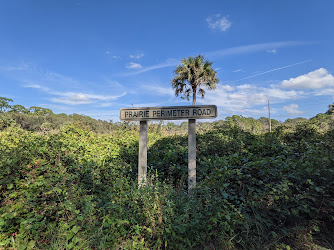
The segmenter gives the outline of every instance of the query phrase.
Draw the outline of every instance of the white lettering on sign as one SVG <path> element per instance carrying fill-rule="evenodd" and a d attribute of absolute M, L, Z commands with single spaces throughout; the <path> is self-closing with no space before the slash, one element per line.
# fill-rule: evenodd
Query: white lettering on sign
<path fill-rule="evenodd" d="M 208 119 L 217 117 L 217 107 L 214 105 L 200 105 L 196 106 L 186 106 L 164 107 L 154 107 L 132 108 L 124 108 L 120 110 L 120 120 L 127 121 L 155 120 L 168 120 L 191 119 Z"/>

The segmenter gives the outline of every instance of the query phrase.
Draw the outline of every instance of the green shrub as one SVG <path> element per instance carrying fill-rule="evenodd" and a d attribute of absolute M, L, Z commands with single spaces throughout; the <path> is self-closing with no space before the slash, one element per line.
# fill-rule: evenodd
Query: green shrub
<path fill-rule="evenodd" d="M 296 125 L 280 126 L 272 133 L 257 135 L 245 131 L 234 124 L 218 123 L 210 129 L 206 126 L 198 136 L 197 145 L 197 188 L 188 194 L 186 185 L 187 173 L 187 136 L 180 135 L 164 136 L 160 130 L 154 129 L 149 133 L 149 148 L 148 155 L 149 173 L 147 186 L 137 189 L 138 132 L 135 124 L 120 124 L 108 133 L 97 133 L 82 122 L 64 124 L 61 129 L 50 132 L 36 133 L 11 125 L 0 131 L 0 248 L 73 249 L 95 248 L 102 249 L 207 249 L 215 247 L 222 249 L 269 249 L 308 248 L 318 245 L 333 249 L 334 219 L 334 156 L 334 130 L 319 126 L 312 121 L 304 121 Z M 76 116 L 72 119 L 82 119 Z"/>

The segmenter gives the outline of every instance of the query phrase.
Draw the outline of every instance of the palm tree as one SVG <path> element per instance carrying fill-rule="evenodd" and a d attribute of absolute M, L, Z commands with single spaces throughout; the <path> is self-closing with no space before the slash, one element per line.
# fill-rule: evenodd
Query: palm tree
<path fill-rule="evenodd" d="M 172 87 L 175 88 L 175 95 L 184 94 L 184 96 L 189 102 L 189 97 L 192 92 L 193 99 L 193 105 L 196 105 L 196 95 L 199 93 L 203 99 L 204 98 L 205 92 L 205 87 L 211 90 L 215 89 L 219 80 L 217 77 L 217 73 L 212 67 L 212 63 L 205 59 L 202 55 L 197 55 L 199 56 L 193 57 L 183 58 L 180 65 L 177 66 L 174 72 L 175 76 L 172 80 Z"/>

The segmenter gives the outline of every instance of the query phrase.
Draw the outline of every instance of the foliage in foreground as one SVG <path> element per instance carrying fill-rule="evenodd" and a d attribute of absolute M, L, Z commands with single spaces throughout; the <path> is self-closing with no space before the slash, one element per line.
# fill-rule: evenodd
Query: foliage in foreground
<path fill-rule="evenodd" d="M 198 188 L 190 194 L 186 194 L 187 162 L 187 138 L 183 136 L 164 136 L 155 132 L 149 133 L 149 185 L 138 190 L 136 183 L 138 144 L 138 132 L 130 129 L 115 130 L 103 135 L 72 125 L 64 126 L 61 131 L 50 133 L 34 133 L 15 127 L 9 127 L 0 133 L 0 246 L 5 248 L 70 249 L 98 248 L 127 249 L 190 249 L 194 248 L 263 249 L 307 249 L 318 245 L 333 249 L 334 221 L 334 156 L 334 133 L 331 115 L 325 115 L 316 120 L 305 121 L 293 126 L 286 125 L 278 127 L 272 134 L 255 135 L 244 131 L 232 124 L 218 124 L 198 136 Z M 325 129 L 321 120 L 325 119 L 327 125 Z"/>

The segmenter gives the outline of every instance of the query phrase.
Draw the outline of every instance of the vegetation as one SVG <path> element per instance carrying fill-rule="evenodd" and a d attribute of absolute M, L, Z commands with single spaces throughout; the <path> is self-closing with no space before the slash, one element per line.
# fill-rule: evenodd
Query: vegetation
<path fill-rule="evenodd" d="M 205 87 L 211 90 L 216 88 L 218 82 L 217 73 L 212 67 L 212 63 L 205 59 L 202 55 L 197 55 L 199 56 L 185 58 L 181 60 L 181 65 L 177 66 L 174 72 L 175 76 L 172 80 L 172 87 L 175 88 L 175 95 L 184 94 L 184 97 L 189 101 L 190 94 L 192 94 L 193 100 L 193 105 L 196 105 L 196 97 L 198 93 L 199 93 L 203 99 L 205 95 Z"/>
<path fill-rule="evenodd" d="M 13 100 L 8 98 L 2 97 L 0 97 L 0 113 L 7 111 L 11 106 L 10 106 L 9 102 L 13 102 Z"/>
<path fill-rule="evenodd" d="M 149 169 L 148 185 L 139 189 L 136 182 L 138 151 L 138 125 L 133 123 L 115 123 L 95 120 L 86 116 L 45 113 L 20 112 L 9 108 L 0 114 L 0 248 L 11 249 L 200 249 L 334 249 L 334 115 L 329 113 L 320 114 L 308 120 L 297 119 L 284 123 L 276 123 L 272 133 L 267 133 L 267 120 L 232 116 L 223 121 L 198 124 L 198 156 L 197 187 L 191 195 L 187 194 L 186 182 L 187 176 L 187 146 L 186 123 L 182 125 L 156 123 L 149 126 L 149 149 L 148 153 Z"/>

